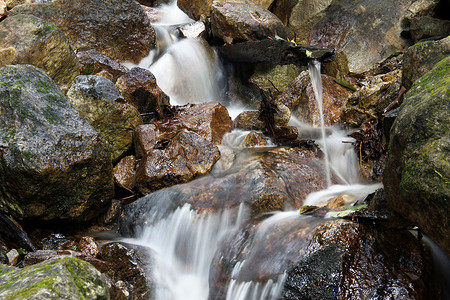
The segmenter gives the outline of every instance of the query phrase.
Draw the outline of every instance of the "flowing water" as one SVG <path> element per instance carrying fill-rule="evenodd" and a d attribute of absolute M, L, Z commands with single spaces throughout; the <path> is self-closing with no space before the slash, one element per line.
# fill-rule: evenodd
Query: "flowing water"
<path fill-rule="evenodd" d="M 251 220 L 243 204 L 236 210 L 224 210 L 213 213 L 201 214 L 194 210 L 187 204 L 167 212 L 167 206 L 154 205 L 148 209 L 153 211 L 148 223 L 139 232 L 135 239 L 126 241 L 147 246 L 152 249 L 154 259 L 153 276 L 155 283 L 154 296 L 160 300 L 205 300 L 209 298 L 211 264 L 224 237 L 238 230 Z M 158 24 L 154 24 L 158 37 L 158 47 L 149 54 L 138 66 L 149 69 L 155 76 L 158 84 L 169 97 L 172 105 L 219 100 L 221 82 L 223 76 L 217 56 L 202 39 L 179 39 L 173 25 L 186 23 L 190 21 L 176 6 L 176 2 L 162 7 L 161 11 L 166 15 Z M 349 202 L 353 202 L 376 190 L 380 185 L 366 186 L 358 183 L 357 160 L 351 144 L 352 140 L 346 136 L 346 132 L 333 128 L 325 128 L 322 113 L 322 91 L 319 63 L 312 63 L 309 69 L 321 115 L 320 137 L 317 141 L 322 149 L 326 166 L 327 190 L 311 194 L 305 202 L 313 205 L 327 200 L 335 195 L 346 194 L 350 196 Z M 280 297 L 285 278 L 288 258 L 281 252 L 274 252 L 271 258 L 279 268 L 279 272 L 266 281 L 260 282 L 242 278 L 243 272 L 252 272 L 253 261 L 266 246 L 260 236 L 265 236 L 275 225 L 288 220 L 296 220 L 300 227 L 311 221 L 295 211 L 275 213 L 259 224 L 258 231 L 253 242 L 247 245 L 247 256 L 235 264 L 226 291 L 226 300 L 274 300 Z M 242 131 L 234 131 L 225 136 L 221 150 L 223 158 L 228 149 L 238 147 L 248 132 Z M 307 127 L 312 133 L 318 129 L 300 123 L 294 119 L 290 123 L 302 127 L 300 132 L 307 132 Z M 332 174 L 340 181 L 339 185 L 331 185 Z M 220 174 L 221 168 L 220 160 L 215 169 Z M 137 66 L 128 63 L 128 67 Z"/>

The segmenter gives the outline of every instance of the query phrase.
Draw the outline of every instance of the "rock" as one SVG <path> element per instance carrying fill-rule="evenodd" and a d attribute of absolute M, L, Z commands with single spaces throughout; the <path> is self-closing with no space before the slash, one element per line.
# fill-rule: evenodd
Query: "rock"
<path fill-rule="evenodd" d="M 8 261 L 9 265 L 14 266 L 19 262 L 20 256 L 20 255 L 16 249 L 12 249 L 6 254 Z"/>
<path fill-rule="evenodd" d="M 323 189 L 326 185 L 324 164 L 312 151 L 299 148 L 263 148 L 250 148 L 238 153 L 231 166 L 222 171 L 214 170 L 213 176 L 203 176 L 193 181 L 154 192 L 124 207 L 123 213 L 118 221 L 121 233 L 126 234 L 133 231 L 130 227 L 142 228 L 143 224 L 153 220 L 151 207 L 155 207 L 163 204 L 173 210 L 185 204 L 190 204 L 192 208 L 200 213 L 212 212 L 232 208 L 237 208 L 242 203 L 248 205 L 253 216 L 273 211 L 282 210 L 286 207 L 300 208 L 303 201 L 309 193 Z"/>
<path fill-rule="evenodd" d="M 359 73 L 366 71 L 380 61 L 399 51 L 404 51 L 409 45 L 401 36 L 405 20 L 410 19 L 421 14 L 425 10 L 430 10 L 430 6 L 436 7 L 438 1 L 434 0 L 424 1 L 417 7 L 419 1 L 405 0 L 388 1 L 358 0 L 342 0 L 333 2 L 327 10 L 325 15 L 314 27 L 309 36 L 309 43 L 322 47 L 333 47 L 344 52 L 348 59 L 350 72 Z"/>
<path fill-rule="evenodd" d="M 24 4 L 29 4 L 34 3 L 40 1 L 38 0 L 5 0 L 6 4 L 9 9 L 11 9 L 16 6 Z"/>
<path fill-rule="evenodd" d="M 197 177 L 208 173 L 220 157 L 220 153 L 217 147 L 208 140 L 193 132 L 185 130 L 182 130 L 170 141 L 165 151 L 157 149 L 150 151 L 141 163 L 136 171 L 136 187 L 142 194 L 147 194 L 155 190 L 170 186 L 176 184 L 187 182 Z"/>
<path fill-rule="evenodd" d="M 234 121 L 234 127 L 238 129 L 257 130 L 261 130 L 264 128 L 264 124 L 259 118 L 260 112 L 258 111 L 244 111 L 237 116 Z"/>
<path fill-rule="evenodd" d="M 293 6 L 288 14 L 287 26 L 288 32 L 292 32 L 295 33 L 291 36 L 295 37 L 296 43 L 301 44 L 308 44 L 309 39 L 309 35 L 311 31 L 318 22 L 325 16 L 330 5 L 336 1 L 330 0 L 299 0 L 297 1 L 292 1 Z M 273 12 L 278 15 L 276 10 Z M 335 47 L 334 45 L 330 47 Z"/>
<path fill-rule="evenodd" d="M 145 157 L 149 152 L 155 148 L 157 142 L 156 135 L 157 135 L 156 126 L 152 124 L 144 124 L 136 127 L 134 134 L 135 151 L 138 158 Z"/>
<path fill-rule="evenodd" d="M 102 259 L 109 263 L 111 266 L 107 273 L 116 284 L 119 282 L 123 282 L 124 289 L 129 296 L 125 299 L 150 299 L 151 293 L 152 293 L 153 281 L 150 276 L 151 264 L 149 257 L 145 253 L 149 251 L 149 249 L 140 249 L 143 251 L 136 250 L 119 243 L 106 243 L 102 248 Z"/>
<path fill-rule="evenodd" d="M 427 41 L 421 42 L 410 47 L 403 56 L 403 63 L 402 84 L 408 91 L 414 82 L 432 69 L 436 63 L 450 55 L 450 37 L 447 37 L 438 41 Z"/>
<path fill-rule="evenodd" d="M 170 139 L 182 129 L 186 129 L 194 132 L 206 139 L 217 145 L 221 144 L 222 139 L 226 132 L 230 132 L 232 128 L 232 122 L 229 116 L 227 109 L 222 105 L 216 101 L 209 102 L 193 105 L 181 110 L 179 114 L 174 117 L 154 122 L 155 127 L 158 131 L 157 139 L 160 140 Z"/>
<path fill-rule="evenodd" d="M 35 265 L 49 260 L 55 258 L 73 257 L 84 261 L 90 264 L 94 267 L 99 271 L 103 273 L 110 269 L 110 265 L 106 262 L 96 258 L 88 254 L 84 254 L 80 252 L 72 250 L 37 250 L 37 251 L 26 254 L 22 262 L 24 267 Z"/>
<path fill-rule="evenodd" d="M 131 191 L 134 187 L 135 168 L 136 164 L 136 160 L 134 156 L 127 156 L 123 158 L 122 158 L 119 162 L 114 168 L 114 176 L 119 185 L 120 186 L 125 188 Z"/>
<path fill-rule="evenodd" d="M 100 248 L 94 237 L 90 236 L 77 236 L 75 239 L 68 242 L 58 247 L 58 250 L 73 250 L 81 253 L 85 255 L 94 257 L 98 257 L 100 253 Z"/>
<path fill-rule="evenodd" d="M 285 28 L 281 21 L 272 13 L 260 6 L 248 0 L 230 0 L 220 1 L 216 0 L 212 2 L 211 15 L 211 28 L 213 36 L 226 42 L 231 40 L 234 43 L 245 41 L 249 41 L 279 37 L 286 39 L 287 36 Z"/>
<path fill-rule="evenodd" d="M 253 0 L 251 1 L 263 7 L 268 10 L 272 6 L 273 2 L 276 2 L 273 0 Z"/>
<path fill-rule="evenodd" d="M 113 161 L 116 161 L 132 148 L 133 143 L 132 139 L 133 133 L 133 128 L 142 124 L 142 118 L 137 110 L 123 99 L 118 90 L 110 80 L 99 76 L 89 75 L 81 75 L 76 78 L 67 94 L 71 103 L 78 111 L 81 117 L 87 120 L 103 137 L 109 143 L 112 154 Z"/>
<path fill-rule="evenodd" d="M 13 47 L 9 47 L 5 48 L 1 48 L 0 51 L 0 67 L 1 67 L 12 64 L 15 59 L 17 55 L 17 50 Z"/>
<path fill-rule="evenodd" d="M 201 22 L 202 21 L 198 21 L 196 22 L 190 23 L 180 26 L 179 29 L 183 37 L 190 38 L 199 38 L 201 37 L 206 38 L 207 32 L 206 28 L 205 23 Z"/>
<path fill-rule="evenodd" d="M 330 62 L 326 63 L 322 65 L 322 74 L 324 74 L 335 78 L 339 80 L 343 80 L 345 76 L 349 74 L 349 70 L 347 57 L 343 51 L 337 51 L 335 54 L 334 60 Z"/>
<path fill-rule="evenodd" d="M 148 121 L 162 118 L 164 115 L 163 111 L 164 107 L 170 105 L 169 98 L 159 87 L 153 74 L 148 70 L 140 68 L 134 68 L 122 76 L 116 81 L 116 86 L 125 99 L 139 111 L 144 117 L 144 119 Z"/>
<path fill-rule="evenodd" d="M 270 9 L 283 23 L 289 27 L 288 24 L 289 18 L 292 12 L 293 7 L 297 4 L 298 0 L 293 0 L 295 1 L 289 0 L 278 0 L 273 3 L 271 8 Z M 296 35 L 291 32 L 288 33 L 291 38 Z"/>
<path fill-rule="evenodd" d="M 128 72 L 128 69 L 123 66 L 107 56 L 102 54 L 93 48 L 88 50 L 81 50 L 76 53 L 81 65 L 80 70 L 82 75 L 95 75 L 100 73 L 106 71 L 114 77 L 110 81 L 116 82 L 118 78 Z"/>
<path fill-rule="evenodd" d="M 195 20 L 205 19 L 210 16 L 211 8 L 213 1 L 214 0 L 177 0 L 177 4 L 179 8 L 187 14 L 187 15 Z"/>
<path fill-rule="evenodd" d="M 132 0 L 115 0 L 109 1 L 85 0 L 62 0 L 60 1 L 30 4 L 18 6 L 11 10 L 10 14 L 29 14 L 50 21 L 63 31 L 74 46 L 79 50 L 93 48 L 114 60 L 125 61 L 130 61 L 137 63 L 144 57 L 148 55 L 149 51 L 154 47 L 155 39 L 155 34 L 146 15 L 139 4 Z"/>
<path fill-rule="evenodd" d="M 0 68 L 0 107 L 2 111 L 0 118 L 1 127 L 0 134 L 0 144 L 6 147 L 0 159 L 0 210 L 20 220 L 29 218 L 45 220 L 59 219 L 85 221 L 101 213 L 111 199 L 113 191 L 113 182 L 111 158 L 107 144 L 100 136 L 77 112 L 51 79 L 41 70 L 29 65 L 19 65 Z"/>
<path fill-rule="evenodd" d="M 263 146 L 267 145 L 267 142 L 261 134 L 253 131 L 248 134 L 247 134 L 245 138 L 242 142 L 240 146 L 243 147 L 254 147 Z"/>
<path fill-rule="evenodd" d="M 302 254 L 298 260 L 288 271 L 284 286 L 282 299 L 363 299 L 380 297 L 410 299 L 426 299 L 439 298 L 437 289 L 428 287 L 434 284 L 431 280 L 431 270 L 428 265 L 430 261 L 430 252 L 423 252 L 416 239 L 408 232 L 364 225 L 347 221 L 331 221 L 318 226 L 315 230 L 314 235 L 307 246 L 301 250 Z"/>
<path fill-rule="evenodd" d="M 0 0 L 0 19 L 7 16 L 7 6 L 4 0 Z"/>
<path fill-rule="evenodd" d="M 449 72 L 450 68 L 450 58 L 447 57 L 440 62 L 428 73 L 416 81 L 412 87 L 405 96 L 397 117 L 391 129 L 390 144 L 383 180 L 388 204 L 401 215 L 414 224 L 418 226 L 446 251 L 450 253 L 450 241 L 446 236 L 450 229 L 447 214 L 449 206 L 450 190 L 448 186 L 450 175 L 450 157 L 449 153 L 450 141 L 449 135 L 450 125 L 450 110 L 448 98 L 450 86 Z"/>
<path fill-rule="evenodd" d="M 31 242 L 26 233 L 16 221 L 11 218 L 7 217 L 0 213 L 0 240 L 6 245 L 8 249 L 14 248 L 18 249 L 21 248 L 27 251 L 34 251 L 36 250 L 34 246 Z"/>
<path fill-rule="evenodd" d="M 289 108 L 294 116 L 303 122 L 316 126 L 320 126 L 320 115 L 318 105 L 314 95 L 312 84 L 308 73 L 303 72 L 273 101 L 278 104 L 283 104 Z M 334 79 L 326 75 L 322 75 L 323 95 L 323 108 L 325 125 L 332 125 L 338 123 L 340 120 L 342 112 L 346 105 L 348 99 L 353 92 L 335 82 Z"/>
<path fill-rule="evenodd" d="M 414 43 L 416 43 L 421 40 L 434 37 L 434 38 L 439 37 L 445 37 L 449 36 L 450 32 L 450 20 L 445 20 L 433 18 L 429 16 L 424 16 L 416 18 L 411 20 L 410 31 L 411 37 Z"/>
<path fill-rule="evenodd" d="M 105 299 L 109 299 L 109 291 L 106 282 L 106 278 L 91 265 L 76 258 L 67 257 L 63 258 L 54 258 L 36 265 L 31 266 L 21 269 L 14 269 L 0 276 L 0 297 L 6 299 Z"/>
<path fill-rule="evenodd" d="M 63 91 L 67 91 L 72 81 L 79 73 L 80 66 L 77 58 L 69 42 L 62 31 L 58 29 L 55 25 L 49 22 L 30 15 L 19 15 L 21 14 L 8 17 L 0 23 L 0 48 L 7 48 L 11 47 L 15 49 L 15 57 L 10 64 L 30 64 L 42 69 L 58 84 Z"/>
<path fill-rule="evenodd" d="M 280 91 L 287 87 L 291 81 L 295 79 L 299 74 L 299 68 L 294 65 L 278 65 L 268 69 L 266 65 L 260 64 L 262 65 L 257 65 L 255 71 L 248 81 L 258 86 L 260 89 Z"/>

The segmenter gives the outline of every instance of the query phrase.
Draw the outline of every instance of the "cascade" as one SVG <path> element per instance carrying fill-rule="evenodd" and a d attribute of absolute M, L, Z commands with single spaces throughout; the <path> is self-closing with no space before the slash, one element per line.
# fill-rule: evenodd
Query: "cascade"
<path fill-rule="evenodd" d="M 126 242 L 147 246 L 151 249 L 154 257 L 153 276 L 155 282 L 154 295 L 157 300 L 191 300 L 206 300 L 209 296 L 209 284 L 211 264 L 223 238 L 231 233 L 241 229 L 243 225 L 251 221 L 245 207 L 241 204 L 238 211 L 226 210 L 202 214 L 193 209 L 187 204 L 167 212 L 167 205 L 163 207 L 156 205 L 150 208 L 149 221 L 134 239 L 125 239 Z M 202 39 L 179 39 L 173 32 L 173 25 L 189 22 L 189 18 L 180 12 L 175 2 L 161 7 L 170 17 L 154 25 L 161 44 L 137 65 L 127 64 L 128 67 L 138 66 L 149 69 L 155 76 L 160 87 L 169 96 L 172 105 L 219 100 L 219 88 L 222 75 L 218 58 Z M 363 197 L 377 189 L 380 185 L 365 186 L 357 183 L 357 167 L 355 163 L 356 157 L 350 145 L 342 142 L 349 139 L 344 133 L 334 128 L 328 137 L 323 120 L 322 91 L 319 63 L 312 63 L 309 68 L 321 115 L 321 138 L 318 142 L 325 154 L 327 190 L 311 194 L 305 203 L 316 204 L 340 193 L 352 195 L 352 202 Z M 312 220 L 308 217 L 302 216 L 296 211 L 274 213 L 260 223 L 255 239 L 247 246 L 246 257 L 235 264 L 226 291 L 226 300 L 274 300 L 280 297 L 286 276 L 288 258 L 282 253 L 274 253 L 272 259 L 279 268 L 278 274 L 262 283 L 242 278 L 242 273 L 252 271 L 253 261 L 266 246 L 260 237 L 267 235 L 275 225 L 288 220 L 297 220 L 300 227 Z M 247 133 L 243 131 L 234 131 L 224 138 L 222 147 L 238 147 Z M 340 185 L 331 185 L 331 172 L 344 184 Z M 292 118 L 291 124 L 308 127 Z M 168 198 L 173 196 L 162 192 L 158 194 Z M 220 167 L 218 162 L 215 169 Z"/>

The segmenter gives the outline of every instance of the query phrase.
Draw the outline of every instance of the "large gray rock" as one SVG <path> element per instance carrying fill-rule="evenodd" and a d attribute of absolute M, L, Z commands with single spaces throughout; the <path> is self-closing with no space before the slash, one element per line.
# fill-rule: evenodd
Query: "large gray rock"
<path fill-rule="evenodd" d="M 17 268 L 8 270 L 4 273 L 0 270 L 0 298 L 5 299 L 32 299 L 36 300 L 41 299 L 66 299 L 70 300 L 89 299 L 110 299 L 109 291 L 106 282 L 106 278 L 90 264 L 76 258 L 68 257 L 62 258 L 54 258 L 36 265 L 31 266 L 21 269 Z"/>
<path fill-rule="evenodd" d="M 50 2 L 29 4 L 17 6 L 9 12 L 13 14 L 30 14 L 52 22 L 65 33 L 67 37 L 77 49 L 95 48 L 101 53 L 117 60 L 128 60 L 136 63 L 146 56 L 153 47 L 155 42 L 155 33 L 148 18 L 138 3 L 132 0 L 59 0 Z"/>
<path fill-rule="evenodd" d="M 58 29 L 55 25 L 49 22 L 30 15 L 15 15 L 7 18 L 0 23 L 0 49 L 3 48 L 13 47 L 16 51 L 16 56 L 9 64 L 30 64 L 42 69 L 62 88 L 66 90 L 72 81 L 79 73 L 80 65 L 73 49 L 62 31 Z"/>
<path fill-rule="evenodd" d="M 397 117 L 391 129 L 390 145 L 384 175 L 384 183 L 387 202 L 395 210 L 412 223 L 420 227 L 446 251 L 450 253 L 450 241 L 447 236 L 450 231 L 448 214 L 450 201 L 450 106 L 449 96 L 450 92 L 450 57 L 447 57 L 436 65 L 434 69 L 416 81 L 412 87 L 406 95 Z"/>
<path fill-rule="evenodd" d="M 273 14 L 259 5 L 247 0 L 229 0 L 221 1 L 217 0 L 213 2 L 211 12 L 211 23 L 212 33 L 214 37 L 221 39 L 229 43 L 233 42 L 237 42 L 266 39 L 270 37 L 274 38 L 278 36 L 283 38 L 287 38 L 285 27 L 279 19 Z"/>
<path fill-rule="evenodd" d="M 450 55 L 450 36 L 437 41 L 426 41 L 420 42 L 408 48 L 403 57 L 402 84 L 406 89 L 410 89 L 413 83 L 432 69 L 437 62 Z"/>
<path fill-rule="evenodd" d="M 113 183 L 111 157 L 107 143 L 86 121 L 82 119 L 53 81 L 41 70 L 29 65 L 18 65 L 0 68 L 0 144 L 6 148 L 0 158 L 0 206 L 2 211 L 19 219 L 29 218 L 49 220 L 58 219 L 87 220 L 100 213 L 102 208 L 110 201 L 113 191 Z"/>
<path fill-rule="evenodd" d="M 76 78 L 67 94 L 71 103 L 78 111 L 81 117 L 87 120 L 108 142 L 110 146 L 113 161 L 117 160 L 132 148 L 133 140 L 133 128 L 142 124 L 142 119 L 138 110 L 125 101 L 113 83 L 104 77 L 92 75 L 81 75 Z"/>
<path fill-rule="evenodd" d="M 439 0 L 425 0 L 421 1 L 405 0 L 339 0 L 333 2 L 327 10 L 326 14 L 314 27 L 310 34 L 309 39 L 310 44 L 325 47 L 332 47 L 343 51 L 348 59 L 350 72 L 361 73 L 369 69 L 378 62 L 385 59 L 398 51 L 404 51 L 409 45 L 406 39 L 402 38 L 401 34 L 405 29 L 405 24 L 414 17 L 431 12 L 433 8 L 437 6 Z"/>

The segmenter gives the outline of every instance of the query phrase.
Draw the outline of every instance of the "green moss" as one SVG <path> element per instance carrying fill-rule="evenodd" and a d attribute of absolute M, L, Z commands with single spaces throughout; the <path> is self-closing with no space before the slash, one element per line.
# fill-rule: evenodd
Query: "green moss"
<path fill-rule="evenodd" d="M 7 295 L 3 298 L 1 298 L 6 300 L 25 299 L 29 299 L 38 292 L 44 289 L 54 293 L 55 296 L 59 296 L 59 293 L 53 286 L 57 279 L 56 276 L 45 276 L 47 277 L 42 277 L 40 281 L 34 284 L 32 284 L 28 286 L 24 289 L 15 291 L 13 294 Z"/>
<path fill-rule="evenodd" d="M 55 113 L 53 108 L 49 105 L 47 105 L 44 110 L 44 116 L 47 121 L 52 124 L 62 124 L 62 118 L 56 113 Z"/>
<path fill-rule="evenodd" d="M 408 92 L 406 98 L 411 97 L 426 90 L 430 90 L 432 94 L 443 92 L 448 93 L 450 82 L 450 55 L 435 65 L 435 67 L 429 72 L 416 81 Z"/>

